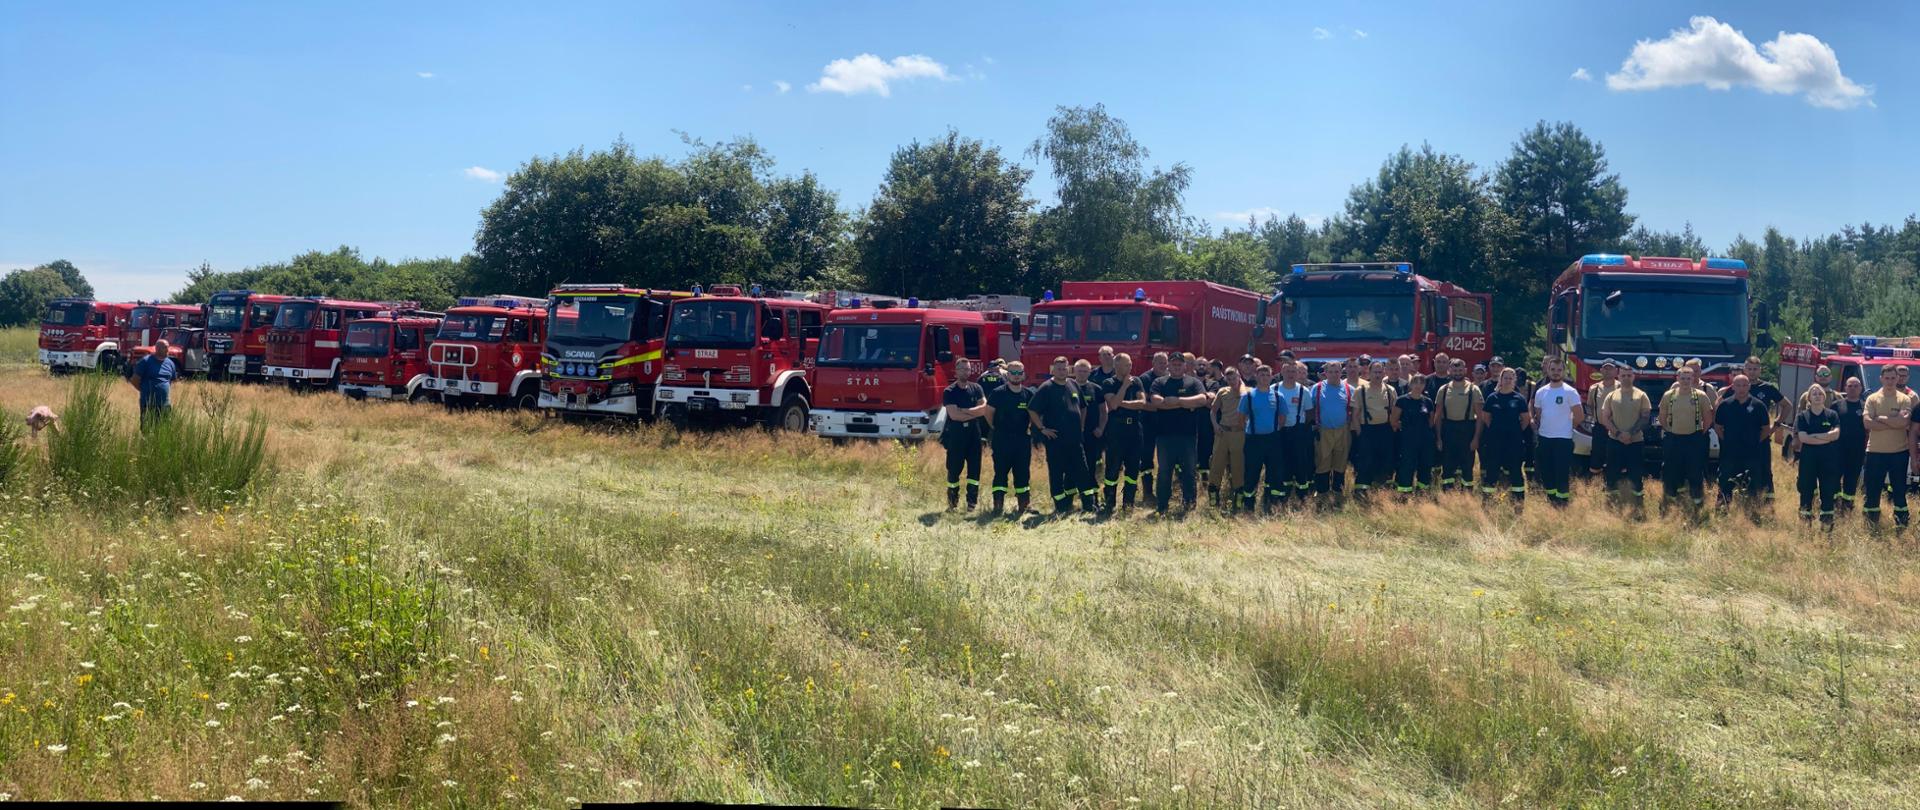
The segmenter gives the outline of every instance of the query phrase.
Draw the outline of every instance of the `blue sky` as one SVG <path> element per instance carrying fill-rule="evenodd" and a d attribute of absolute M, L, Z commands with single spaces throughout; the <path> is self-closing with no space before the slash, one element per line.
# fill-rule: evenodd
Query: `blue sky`
<path fill-rule="evenodd" d="M 871 199 L 894 147 L 953 127 L 1021 156 L 1056 105 L 1102 103 L 1128 123 L 1159 165 L 1183 160 L 1194 168 L 1188 211 L 1209 218 L 1262 210 L 1330 216 L 1394 148 L 1423 141 L 1491 167 L 1535 120 L 1571 120 L 1602 142 L 1630 190 L 1630 210 L 1651 227 L 1677 229 L 1688 220 L 1715 247 L 1774 224 L 1797 236 L 1827 233 L 1846 223 L 1896 221 L 1919 209 L 1920 51 L 1911 46 L 1920 18 L 1913 4 L 1705 3 L 1045 3 L 363 4 L 19 2 L 0 3 L 0 270 L 69 257 L 110 297 L 161 296 L 202 260 L 228 270 L 347 243 L 390 260 L 467 252 L 481 211 L 501 188 L 486 172 L 508 173 L 526 159 L 625 138 L 643 153 L 682 154 L 676 129 L 709 140 L 752 134 L 791 172 L 814 170 L 851 210 Z M 1042 173 L 1033 191 L 1045 203 L 1051 188 Z M 1820 69 L 1825 48 L 1839 71 Z"/>

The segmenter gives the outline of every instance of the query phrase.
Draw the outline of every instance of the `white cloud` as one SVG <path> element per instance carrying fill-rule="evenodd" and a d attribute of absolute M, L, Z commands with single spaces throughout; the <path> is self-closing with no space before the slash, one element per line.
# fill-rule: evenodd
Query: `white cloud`
<path fill-rule="evenodd" d="M 489 183 L 496 183 L 501 181 L 504 176 L 500 172 L 476 165 L 463 169 L 463 173 L 466 177 Z"/>
<path fill-rule="evenodd" d="M 1756 46 L 1744 34 L 1710 16 L 1691 17 L 1689 28 L 1671 31 L 1664 40 L 1638 40 L 1619 72 L 1606 75 L 1608 88 L 1617 91 L 1647 90 L 1699 84 L 1713 90 L 1727 90 L 1736 85 L 1751 87 L 1770 94 L 1802 95 L 1810 105 L 1834 109 L 1852 108 L 1863 103 L 1872 106 L 1870 87 L 1863 87 L 1843 75 L 1833 48 L 1810 34 L 1781 32 L 1771 41 Z"/>
<path fill-rule="evenodd" d="M 1588 70 L 1583 67 L 1579 67 L 1568 77 L 1573 80 L 1592 82 L 1592 76 Z"/>
<path fill-rule="evenodd" d="M 1370 36 L 1367 31 L 1359 29 L 1355 29 L 1351 32 L 1354 39 L 1365 39 Z"/>
<path fill-rule="evenodd" d="M 790 91 L 792 86 L 791 84 L 783 80 L 776 80 L 773 83 L 778 93 L 784 94 Z"/>
<path fill-rule="evenodd" d="M 986 64 L 991 66 L 996 64 L 996 59 L 990 55 L 982 55 L 982 61 Z"/>
<path fill-rule="evenodd" d="M 739 87 L 742 92 L 751 92 L 754 87 L 750 84 L 744 84 Z"/>
<path fill-rule="evenodd" d="M 891 83 L 923 78 L 931 78 L 947 81 L 956 80 L 944 65 L 924 55 L 900 56 L 888 61 L 867 52 L 850 59 L 836 59 L 824 66 L 820 79 L 806 87 L 811 92 L 833 92 L 850 95 L 872 92 L 884 97 L 891 96 Z"/>
<path fill-rule="evenodd" d="M 1312 28 L 1312 37 L 1316 40 L 1326 40 L 1332 37 L 1331 32 L 1324 28 L 1318 27 Z"/>
<path fill-rule="evenodd" d="M 418 78 L 425 79 L 431 79 L 435 78 L 435 73 L 431 72 L 417 72 L 416 74 Z"/>

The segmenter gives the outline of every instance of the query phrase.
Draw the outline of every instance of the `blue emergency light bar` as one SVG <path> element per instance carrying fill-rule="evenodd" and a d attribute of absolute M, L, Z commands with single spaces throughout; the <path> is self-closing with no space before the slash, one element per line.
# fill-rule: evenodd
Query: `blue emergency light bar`
<path fill-rule="evenodd" d="M 1861 349 L 1862 355 L 1868 358 L 1887 359 L 1920 359 L 1920 350 L 1902 347 L 1879 347 L 1866 347 Z"/>
<path fill-rule="evenodd" d="M 917 296 L 910 296 L 906 303 L 906 308 L 913 309 L 919 307 L 919 301 Z"/>
<path fill-rule="evenodd" d="M 1731 270 L 1745 270 L 1749 268 L 1743 260 L 1727 258 L 1707 258 L 1705 261 L 1705 266 L 1710 269 Z"/>
<path fill-rule="evenodd" d="M 1847 343 L 1857 348 L 1864 348 L 1874 346 L 1878 344 L 1878 338 L 1874 336 L 1862 335 L 1851 335 L 1846 340 Z"/>
<path fill-rule="evenodd" d="M 1050 290 L 1044 290 L 1042 298 L 1042 302 L 1050 302 L 1054 300 L 1054 293 Z"/>
<path fill-rule="evenodd" d="M 1624 265 L 1627 259 L 1625 255 L 1609 254 L 1588 254 L 1581 258 L 1580 263 L 1594 265 Z"/>

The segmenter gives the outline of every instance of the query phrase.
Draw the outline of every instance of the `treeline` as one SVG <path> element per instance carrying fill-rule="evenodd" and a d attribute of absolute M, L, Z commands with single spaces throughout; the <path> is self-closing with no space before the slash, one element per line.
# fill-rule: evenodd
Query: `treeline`
<path fill-rule="evenodd" d="M 67 297 L 91 297 L 94 289 L 74 264 L 63 258 L 29 269 L 15 269 L 0 278 L 0 326 L 10 327 L 38 324 L 51 301 Z"/>
<path fill-rule="evenodd" d="M 1552 277 L 1589 251 L 1696 257 L 1712 254 L 1744 258 L 1755 268 L 1755 299 L 1779 315 L 1775 337 L 1838 336 L 1853 331 L 1920 333 L 1920 221 L 1911 216 L 1900 226 L 1861 225 L 1818 239 L 1795 240 L 1769 228 L 1758 244 L 1744 237 L 1712 251 L 1690 229 L 1650 230 L 1629 213 L 1627 185 L 1609 169 L 1604 149 L 1571 124 L 1541 123 L 1520 134 L 1504 161 L 1487 169 L 1428 145 L 1401 148 L 1349 192 L 1343 212 L 1314 224 L 1295 214 L 1218 228 L 1184 208 L 1193 170 L 1182 162 L 1158 167 L 1124 122 L 1099 105 L 1058 109 L 1038 138 L 1017 155 L 953 131 L 896 149 L 873 199 L 852 214 L 809 172 L 785 175 L 751 138 L 710 144 L 687 137 L 682 157 L 639 156 L 626 143 L 531 160 L 508 177 L 501 195 L 483 211 L 471 256 L 391 264 L 344 248 L 232 273 L 197 270 L 176 298 L 195 302 L 217 288 L 419 301 L 438 306 L 466 292 L 541 294 L 563 282 L 616 281 L 644 287 L 684 289 L 694 283 L 755 282 L 774 288 L 849 288 L 929 298 L 993 291 L 1036 295 L 1066 279 L 1203 279 L 1264 291 L 1294 262 L 1406 260 L 1424 274 L 1495 293 L 1496 347 L 1517 355 L 1534 340 Z M 1047 171 L 1057 191 L 1045 205 L 1029 194 L 1037 170 Z"/>

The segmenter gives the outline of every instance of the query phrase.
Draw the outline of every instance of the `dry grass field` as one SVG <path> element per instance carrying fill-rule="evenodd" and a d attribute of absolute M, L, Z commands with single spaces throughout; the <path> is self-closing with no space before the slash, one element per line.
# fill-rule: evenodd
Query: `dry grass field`
<path fill-rule="evenodd" d="M 991 520 L 945 515 L 936 448 L 828 444 L 800 436 L 583 427 L 523 414 L 475 413 L 191 382 L 177 387 L 177 407 L 263 415 L 266 462 L 244 490 L 176 493 L 133 478 L 91 492 L 29 439 L 0 499 L 0 794 L 17 799 L 343 799 L 357 806 L 565 806 L 582 800 L 683 799 L 888 806 L 1203 807 L 1920 806 L 1920 575 L 1914 538 L 1872 538 L 1850 524 L 1829 538 L 1802 529 L 1784 499 L 1772 520 L 1629 521 L 1582 488 L 1571 510 L 1486 508 L 1468 497 L 1280 520 Z M 35 403 L 66 407 L 72 385 L 33 366 L 30 349 L 3 352 L 0 409 L 14 423 Z M 116 383 L 109 396 L 124 437 L 133 437 L 133 391 Z M 164 457 L 139 476 L 171 476 Z"/>

